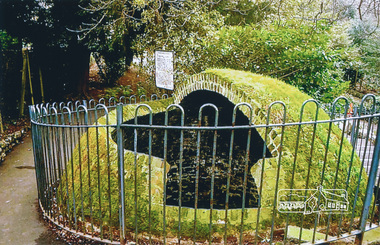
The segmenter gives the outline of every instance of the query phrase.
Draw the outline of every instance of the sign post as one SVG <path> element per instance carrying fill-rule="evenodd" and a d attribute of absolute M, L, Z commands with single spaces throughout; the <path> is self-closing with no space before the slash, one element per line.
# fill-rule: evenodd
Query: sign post
<path fill-rule="evenodd" d="M 156 86 L 159 88 L 167 89 L 168 90 L 174 90 L 174 52 L 170 51 L 156 51 L 155 54 L 155 74 Z"/>

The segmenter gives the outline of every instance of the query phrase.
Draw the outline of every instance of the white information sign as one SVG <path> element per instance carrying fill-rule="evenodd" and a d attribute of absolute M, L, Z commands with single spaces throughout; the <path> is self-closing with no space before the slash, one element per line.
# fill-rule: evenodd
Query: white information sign
<path fill-rule="evenodd" d="M 169 90 L 173 90 L 174 88 L 174 53 L 171 51 L 156 51 L 155 54 L 155 73 L 156 87 L 161 88 Z"/>

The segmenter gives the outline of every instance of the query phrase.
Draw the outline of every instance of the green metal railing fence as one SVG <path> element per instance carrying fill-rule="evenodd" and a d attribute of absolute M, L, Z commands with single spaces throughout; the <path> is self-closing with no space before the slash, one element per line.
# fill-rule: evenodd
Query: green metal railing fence
<path fill-rule="evenodd" d="M 355 114 L 349 115 L 349 101 L 343 97 L 337 98 L 326 114 L 316 100 L 305 101 L 300 109 L 288 108 L 284 102 L 274 102 L 267 107 L 263 124 L 254 124 L 254 112 L 248 103 L 233 104 L 230 111 L 210 103 L 194 109 L 191 105 L 173 105 L 170 97 L 165 95 L 160 99 L 154 94 L 149 100 L 146 96 L 94 101 L 80 101 L 64 103 L 43 104 L 29 107 L 32 126 L 33 145 L 39 203 L 44 215 L 55 224 L 75 235 L 110 244 L 246 244 L 279 242 L 292 243 L 321 243 L 343 239 L 361 240 L 366 232 L 379 226 L 379 159 L 380 145 L 379 114 L 375 97 L 371 94 L 364 97 Z"/>

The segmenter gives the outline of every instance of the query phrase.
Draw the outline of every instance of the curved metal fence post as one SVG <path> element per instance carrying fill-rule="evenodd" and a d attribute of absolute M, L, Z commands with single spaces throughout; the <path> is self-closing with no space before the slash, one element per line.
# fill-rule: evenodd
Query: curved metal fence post
<path fill-rule="evenodd" d="M 140 103 L 145 102 L 147 101 L 147 96 L 146 95 L 142 95 L 138 98 L 140 99 Z M 143 100 L 144 98 L 144 101 Z"/>
<path fill-rule="evenodd" d="M 98 102 L 100 104 L 101 104 L 105 105 L 106 103 L 104 98 L 100 98 Z"/>
<path fill-rule="evenodd" d="M 372 118 L 369 118 L 367 129 L 367 136 L 366 136 L 364 149 L 362 149 L 363 143 L 363 142 L 360 143 L 358 147 L 357 148 L 358 143 L 356 138 L 355 141 L 354 148 L 357 152 L 361 152 L 363 150 L 362 164 L 361 164 L 358 182 L 356 189 L 355 196 L 355 198 L 353 206 L 353 210 L 355 210 L 357 205 L 357 198 L 359 194 L 360 183 L 362 178 L 363 172 L 366 173 L 365 168 L 365 157 L 367 150 L 368 144 L 371 125 Z M 364 116 L 366 112 L 365 113 L 366 109 L 364 105 L 365 101 L 369 98 L 373 99 L 372 100 L 372 107 L 371 114 L 374 115 L 375 110 L 376 100 L 375 96 L 371 94 L 368 94 L 363 97 L 360 105 L 359 112 L 359 116 Z M 358 122 L 357 133 L 361 132 L 360 131 L 360 122 L 361 120 L 359 118 Z M 352 212 L 351 219 L 351 223 L 353 223 L 354 216 L 355 212 Z M 351 174 L 351 167 L 348 172 L 348 176 L 352 175 Z M 364 132 L 365 128 L 364 124 L 363 127 L 362 131 Z M 358 138 L 358 134 L 354 137 Z M 352 225 L 350 225 L 350 231 Z M 359 153 L 359 157 L 360 159 L 360 155 Z"/>
<path fill-rule="evenodd" d="M 377 176 L 375 175 L 378 171 L 379 164 L 380 150 L 380 117 L 378 117 L 378 124 L 376 137 L 375 144 L 374 153 L 371 166 L 371 170 L 369 175 L 365 198 L 360 222 L 361 240 L 363 237 L 363 233 L 364 233 L 371 203 L 373 194 L 375 181 Z"/>
<path fill-rule="evenodd" d="M 213 142 L 212 162 L 211 177 L 210 202 L 210 206 L 209 227 L 209 244 L 213 243 L 212 242 L 212 238 L 213 228 L 212 224 L 214 196 L 214 190 L 215 168 L 215 164 L 217 135 L 217 131 L 219 116 L 219 110 L 214 104 L 208 103 L 201 106 L 199 110 L 198 117 L 198 127 L 202 127 L 203 108 L 210 107 L 214 109 L 215 113 L 214 125 L 211 127 L 214 127 Z M 195 245 L 196 240 L 197 228 L 196 226 L 197 222 L 197 215 L 199 192 L 199 188 L 200 166 L 200 158 L 201 150 L 200 152 L 201 134 L 198 130 L 197 141 L 197 155 L 196 178 L 195 188 L 194 221 L 194 235 L 193 241 Z"/>
<path fill-rule="evenodd" d="M 246 199 L 247 185 L 249 170 L 249 162 L 251 142 L 252 129 L 252 125 L 253 109 L 251 105 L 245 102 L 241 102 L 236 105 L 233 110 L 232 127 L 236 126 L 236 121 L 237 109 L 242 105 L 246 106 L 249 110 L 249 114 L 248 123 L 250 127 L 248 130 L 248 133 L 246 145 L 246 151 L 244 163 L 243 191 L 242 200 L 241 218 L 240 225 L 240 231 L 239 244 L 243 243 L 244 222 L 244 218 Z M 227 188 L 226 195 L 226 200 L 225 223 L 225 229 L 227 232 L 228 217 L 227 219 L 228 199 L 228 191 L 230 187 L 230 182 L 232 163 L 233 148 L 234 136 L 234 129 L 232 129 L 230 141 L 229 163 L 228 170 Z M 225 231 L 225 244 L 227 244 L 227 235 Z"/>
<path fill-rule="evenodd" d="M 31 133 L 32 139 L 32 145 L 34 154 L 34 162 L 36 171 L 35 171 L 37 183 L 38 196 L 38 200 L 41 200 L 40 186 L 39 169 L 40 171 L 39 165 L 39 161 L 37 157 L 37 155 L 40 153 L 37 153 L 37 127 L 34 122 L 36 118 L 35 107 L 34 105 L 30 105 L 29 108 L 29 113 L 31 121 L 31 127 L 32 135 Z"/>
<path fill-rule="evenodd" d="M 96 104 L 96 101 L 94 99 L 90 99 L 92 100 L 89 100 L 88 105 L 88 109 L 94 108 Z"/>
<path fill-rule="evenodd" d="M 146 108 L 149 112 L 149 126 L 152 126 L 152 120 L 153 110 L 149 105 L 145 104 L 138 104 L 135 110 L 134 126 L 134 177 L 135 197 L 134 202 L 135 200 L 135 243 L 139 245 L 139 240 L 138 233 L 139 229 L 138 224 L 139 218 L 139 214 L 138 195 L 141 193 L 138 193 L 138 183 L 137 185 L 138 174 L 138 129 L 137 131 L 138 121 L 139 109 Z M 149 193 L 148 196 L 149 200 L 148 205 L 148 217 L 149 221 L 148 226 L 149 232 L 148 237 L 149 235 L 149 244 L 151 244 L 152 237 L 151 234 L 151 202 L 152 198 L 151 193 L 151 166 L 152 156 L 151 152 L 152 148 L 152 133 L 150 128 L 149 131 L 149 140 L 148 138 L 149 143 L 148 164 L 148 189 Z"/>
<path fill-rule="evenodd" d="M 117 102 L 115 98 L 114 97 L 110 97 L 108 101 L 108 106 L 115 106 Z"/>
<path fill-rule="evenodd" d="M 66 105 L 65 104 L 64 102 L 60 102 L 59 105 L 59 111 L 62 112 L 62 108 Z"/>
<path fill-rule="evenodd" d="M 123 136 L 122 132 L 121 125 L 123 122 L 123 104 L 119 103 L 116 108 L 117 110 L 117 140 L 118 158 L 118 162 L 119 184 L 119 196 L 120 200 L 119 211 L 120 236 L 120 244 L 123 245 L 126 243 L 125 238 L 125 203 L 124 180 L 124 155 Z"/>
<path fill-rule="evenodd" d="M 132 98 L 134 102 L 133 103 L 134 104 L 138 103 L 137 102 L 136 96 L 134 95 L 133 95 L 129 97 L 129 104 L 133 104 L 132 103 Z"/>
<path fill-rule="evenodd" d="M 332 116 L 334 116 L 337 111 L 336 108 L 338 107 L 341 111 L 341 107 L 340 109 L 339 106 L 344 106 L 344 118 L 342 132 L 340 137 L 340 141 L 338 153 L 336 161 L 336 168 L 335 175 L 333 183 L 333 189 L 332 193 L 335 194 L 335 191 L 337 183 L 339 171 L 342 163 L 341 162 L 342 150 L 344 138 L 344 133 L 346 129 L 347 119 L 347 114 L 349 107 L 349 103 L 348 99 L 343 96 L 340 96 L 334 100 L 332 110 Z M 326 229 L 327 231 L 325 236 L 325 240 L 328 240 L 328 236 L 329 236 L 328 232 L 330 228 L 330 224 L 332 219 L 332 212 L 330 211 L 328 215 L 327 223 L 327 227 Z M 343 100 L 344 104 L 342 105 L 338 104 L 339 100 Z M 339 233 L 338 231 L 338 235 L 339 237 Z"/>
<path fill-rule="evenodd" d="M 180 148 L 179 165 L 179 187 L 178 208 L 179 206 L 178 213 L 178 244 L 182 243 L 181 242 L 181 220 L 182 198 L 182 173 L 184 139 L 184 134 L 181 128 L 180 135 L 180 145 L 179 150 Z M 166 189 L 167 177 L 166 175 L 167 171 L 166 167 L 167 157 L 168 135 L 168 131 L 165 127 L 164 134 L 164 156 L 163 160 L 164 170 L 164 176 L 163 181 L 164 185 L 163 210 L 163 234 L 164 244 L 166 244 L 166 206 L 167 196 Z M 167 106 L 165 113 L 165 120 L 164 124 L 166 127 L 169 126 L 169 109 L 174 108 L 180 110 L 181 114 L 181 119 L 180 126 L 183 127 L 184 125 L 184 121 L 185 113 L 183 107 L 179 105 L 174 104 Z"/>
<path fill-rule="evenodd" d="M 278 191 L 280 172 L 281 168 L 282 152 L 282 146 L 284 137 L 285 127 L 286 122 L 287 108 L 284 102 L 279 101 L 275 101 L 270 104 L 268 110 L 267 118 L 269 122 L 269 119 L 271 114 L 271 110 L 273 106 L 277 104 L 283 107 L 283 113 L 282 120 L 280 145 L 279 147 L 280 151 L 279 152 L 278 163 L 276 173 L 276 177 L 275 192 L 273 204 L 272 217 L 272 221 L 270 235 L 270 243 L 272 243 L 274 235 L 275 222 L 276 212 L 276 208 L 278 196 Z M 301 236 L 302 235 L 302 231 L 301 230 L 300 235 Z"/>

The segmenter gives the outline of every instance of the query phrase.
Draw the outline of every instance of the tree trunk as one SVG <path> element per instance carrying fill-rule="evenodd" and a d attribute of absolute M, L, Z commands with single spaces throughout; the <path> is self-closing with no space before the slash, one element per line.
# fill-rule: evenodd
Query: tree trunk
<path fill-rule="evenodd" d="M 95 52 L 94 51 L 93 56 L 94 58 L 97 66 L 98 66 L 100 78 L 104 81 L 107 81 L 106 76 L 104 72 L 104 67 L 103 67 L 101 59 L 99 53 Z"/>
<path fill-rule="evenodd" d="M 1 110 L 0 113 L 0 134 L 3 134 L 4 132 L 3 124 L 2 119 Z"/>
<path fill-rule="evenodd" d="M 86 96 L 84 97 L 88 97 L 89 79 L 90 59 L 90 52 L 86 49 L 82 48 L 85 49 L 78 52 L 77 53 L 77 58 L 74 62 L 73 65 L 76 69 L 76 75 L 75 79 L 77 82 L 77 93 Z"/>
<path fill-rule="evenodd" d="M 44 94 L 43 83 L 42 74 L 41 67 L 39 67 L 39 71 L 40 83 L 41 93 L 41 97 L 42 103 L 45 103 Z"/>
<path fill-rule="evenodd" d="M 21 90 L 20 105 L 19 109 L 20 107 L 19 115 L 20 117 L 24 116 L 24 112 L 25 96 L 26 85 L 27 75 L 27 65 L 26 50 L 22 50 L 23 62 L 22 77 Z"/>
<path fill-rule="evenodd" d="M 355 90 L 356 88 L 356 86 L 358 78 L 358 70 L 356 70 L 355 75 L 354 83 L 353 86 L 351 84 L 351 88 L 352 86 Z"/>
<path fill-rule="evenodd" d="M 30 61 L 28 51 L 27 49 L 26 52 L 27 64 L 28 70 L 29 84 L 30 90 L 31 102 L 33 106 L 34 104 L 34 98 L 33 91 L 32 80 L 30 66 Z"/>

